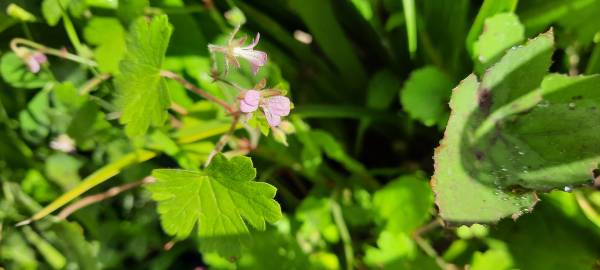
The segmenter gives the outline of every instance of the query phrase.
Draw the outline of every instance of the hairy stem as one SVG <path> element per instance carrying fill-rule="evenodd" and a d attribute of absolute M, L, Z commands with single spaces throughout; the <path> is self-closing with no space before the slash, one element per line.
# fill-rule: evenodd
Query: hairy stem
<path fill-rule="evenodd" d="M 19 45 L 24 45 L 31 48 L 35 49 L 45 54 L 52 55 L 72 61 L 76 62 L 90 66 L 97 66 L 97 63 L 92 60 L 73 54 L 72 54 L 65 50 L 60 50 L 54 49 L 26 39 L 20 38 L 13 38 L 10 43 L 10 47 L 15 53 L 19 51 Z"/>
<path fill-rule="evenodd" d="M 436 262 L 441 269 L 454 269 L 454 267 L 439 256 L 435 250 L 422 236 L 424 234 L 442 225 L 442 220 L 438 219 L 433 220 L 433 221 L 414 231 L 412 235 L 412 238 L 423 251 L 429 256 L 435 259 Z"/>
<path fill-rule="evenodd" d="M 105 73 L 96 76 L 88 81 L 81 87 L 79 91 L 79 95 L 85 95 L 89 93 L 98 86 L 98 85 L 107 80 L 111 77 L 111 74 Z"/>
<path fill-rule="evenodd" d="M 204 167 L 208 167 L 208 166 L 216 154 L 222 151 L 223 148 L 228 141 L 231 135 L 236 129 L 240 118 L 240 114 L 235 114 L 231 125 L 228 131 L 224 134 L 221 137 L 209 155 L 204 165 Z"/>
<path fill-rule="evenodd" d="M 215 97 L 203 90 L 195 86 L 191 83 L 186 80 L 173 72 L 165 70 L 160 71 L 160 76 L 174 80 L 181 84 L 185 88 L 205 98 L 206 99 L 211 101 L 221 106 L 225 109 L 230 113 L 235 113 L 235 108 L 231 105 L 222 100 Z"/>
<path fill-rule="evenodd" d="M 335 224 L 340 234 L 341 239 L 343 243 L 344 253 L 346 261 L 346 269 L 351 270 L 354 268 L 354 253 L 353 249 L 352 242 L 349 231 L 343 217 L 342 211 L 340 206 L 336 200 L 332 198 L 331 203 L 331 210 Z"/>
<path fill-rule="evenodd" d="M 113 187 L 106 191 L 98 194 L 87 196 L 78 201 L 71 204 L 62 210 L 57 216 L 61 219 L 66 219 L 70 215 L 75 212 L 87 206 L 104 200 L 118 195 L 123 192 L 145 184 L 152 183 L 156 180 L 153 177 L 149 176 L 137 181 L 124 184 L 124 185 Z"/>

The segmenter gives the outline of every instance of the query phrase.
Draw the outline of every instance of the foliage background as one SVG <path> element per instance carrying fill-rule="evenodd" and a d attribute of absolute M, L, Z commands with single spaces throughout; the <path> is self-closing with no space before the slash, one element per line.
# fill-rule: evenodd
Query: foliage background
<path fill-rule="evenodd" d="M 571 74 L 600 73 L 600 2 L 596 0 L 483 1 L 455 0 L 337 0 L 159 1 L 57 0 L 31 1 L 1 1 L 0 28 L 1 75 L 0 90 L 0 175 L 2 192 L 0 203 L 0 265 L 6 269 L 192 269 L 197 266 L 218 269 L 435 269 L 439 268 L 502 269 L 592 269 L 600 267 L 600 192 L 595 188 L 543 194 L 533 213 L 489 225 L 441 226 L 428 181 L 433 172 L 432 154 L 442 136 L 449 112 L 447 105 L 453 87 L 473 71 L 480 73 L 489 65 L 476 45 L 486 19 L 503 12 L 514 13 L 523 27 L 502 24 L 501 29 L 515 27 L 508 38 L 517 44 L 553 27 L 557 43 L 551 71 Z M 211 81 L 208 43 L 222 44 L 235 24 L 245 22 L 242 28 L 249 36 L 261 32 L 260 49 L 269 53 L 269 65 L 252 78 L 248 65 L 229 75 L 244 87 L 252 87 L 261 78 L 268 78 L 268 84 L 286 87 L 295 105 L 291 118 L 297 133 L 288 137 L 288 148 L 269 137 L 262 137 L 259 147 L 249 154 L 258 172 L 258 179 L 276 186 L 285 217 L 266 231 L 253 233 L 253 242 L 234 263 L 211 252 L 200 252 L 198 238 L 175 241 L 163 232 L 148 189 L 137 188 L 79 210 L 62 222 L 51 216 L 24 228 L 14 226 L 106 164 L 113 164 L 138 147 L 160 152 L 159 157 L 129 166 L 111 179 L 85 194 L 99 193 L 112 187 L 140 180 L 156 168 L 199 167 L 227 125 L 225 113 L 171 81 L 167 83 L 172 99 L 190 113 L 176 116 L 182 125 L 175 130 L 169 123 L 140 140 L 129 139 L 113 114 L 119 110 L 113 80 L 102 82 L 88 95 L 76 95 L 96 73 L 119 73 L 118 64 L 125 52 L 125 37 L 130 23 L 139 17 L 166 13 L 174 29 L 162 68 L 178 72 L 195 84 L 220 97 L 229 98 L 234 88 Z M 10 55 L 9 41 L 20 36 L 54 48 L 63 48 L 99 62 L 97 70 L 50 56 L 50 65 L 37 75 L 28 74 L 20 60 Z M 75 139 L 76 151 L 66 154 L 49 146 L 62 133 Z M 13 3 L 29 12 L 29 16 L 8 7 Z M 313 38 L 308 44 L 298 41 L 305 32 Z"/>

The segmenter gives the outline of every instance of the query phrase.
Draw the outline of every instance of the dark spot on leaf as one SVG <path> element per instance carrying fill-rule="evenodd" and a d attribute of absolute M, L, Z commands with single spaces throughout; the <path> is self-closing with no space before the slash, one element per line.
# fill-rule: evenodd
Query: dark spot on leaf
<path fill-rule="evenodd" d="M 583 96 L 579 95 L 575 96 L 574 97 L 573 95 L 572 100 L 579 100 L 583 99 Z"/>
<path fill-rule="evenodd" d="M 478 93 L 478 103 L 481 110 L 485 115 L 489 114 L 491 107 L 492 103 L 492 99 L 491 92 L 489 89 L 481 89 Z"/>
<path fill-rule="evenodd" d="M 481 151 L 480 150 L 476 150 L 475 153 L 475 155 L 476 159 L 480 161 L 484 159 L 485 158 L 485 154 Z"/>

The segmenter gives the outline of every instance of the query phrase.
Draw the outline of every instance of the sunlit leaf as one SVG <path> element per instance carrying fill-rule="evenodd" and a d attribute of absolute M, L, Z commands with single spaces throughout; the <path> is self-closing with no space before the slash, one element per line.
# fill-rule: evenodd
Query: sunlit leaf
<path fill-rule="evenodd" d="M 158 211 L 161 216 L 162 227 L 169 234 L 181 238 L 187 237 L 197 225 L 202 248 L 206 251 L 216 251 L 223 255 L 232 256 L 239 255 L 241 247 L 248 240 L 249 230 L 247 223 L 259 231 L 264 231 L 266 227 L 266 222 L 273 223 L 281 218 L 281 210 L 279 205 L 274 199 L 276 188 L 266 183 L 254 181 L 256 173 L 251 160 L 246 157 L 235 157 L 230 160 L 219 154 L 215 156 L 208 168 L 202 172 L 164 169 L 154 170 L 153 175 L 158 181 L 154 184 L 149 186 L 153 199 L 158 201 Z"/>

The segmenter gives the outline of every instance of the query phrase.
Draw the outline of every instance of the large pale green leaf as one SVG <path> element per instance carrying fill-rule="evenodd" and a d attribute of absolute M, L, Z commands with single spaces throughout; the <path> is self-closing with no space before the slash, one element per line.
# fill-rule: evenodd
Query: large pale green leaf
<path fill-rule="evenodd" d="M 461 222 L 490 222 L 511 214 L 515 217 L 530 209 L 537 198 L 531 191 L 543 191 L 573 185 L 582 185 L 590 182 L 600 161 L 600 142 L 595 134 L 600 120 L 600 96 L 596 90 L 600 82 L 600 76 L 574 77 L 553 74 L 546 76 L 552 52 L 552 33 L 546 33 L 532 40 L 522 47 L 510 51 L 484 75 L 481 84 L 473 74 L 465 79 L 454 92 L 451 102 L 452 113 L 445 136 L 435 154 L 436 167 L 432 182 L 437 195 L 437 201 L 442 217 L 450 221 Z"/>
<path fill-rule="evenodd" d="M 120 95 L 118 102 L 122 108 L 121 123 L 126 125 L 125 131 L 130 136 L 143 135 L 151 125 L 156 126 L 162 125 L 168 116 L 166 111 L 170 105 L 168 91 L 165 80 L 159 74 L 172 30 L 166 15 L 162 15 L 153 18 L 150 22 L 143 18 L 134 21 L 127 39 L 127 54 L 120 64 L 120 75 L 116 79 L 116 85 Z"/>
<path fill-rule="evenodd" d="M 517 212 L 532 205 L 537 198 L 533 195 L 520 196 L 508 194 L 501 189 L 497 189 L 492 186 L 482 182 L 477 178 L 472 176 L 470 171 L 466 169 L 463 161 L 465 155 L 471 161 L 475 161 L 477 157 L 474 153 L 464 153 L 462 144 L 465 131 L 474 128 L 466 122 L 478 107 L 477 92 L 479 84 L 475 75 L 469 75 L 458 87 L 454 89 L 450 105 L 452 113 L 448 122 L 444 137 L 435 153 L 435 170 L 431 183 L 436 193 L 436 202 L 439 208 L 441 216 L 448 221 L 463 222 L 492 222 Z"/>
<path fill-rule="evenodd" d="M 204 172 L 167 169 L 154 170 L 153 175 L 158 181 L 154 184 L 149 186 L 153 199 L 158 201 L 158 211 L 161 216 L 161 222 L 164 229 L 168 234 L 181 238 L 188 237 L 198 223 L 198 232 L 202 249 L 206 251 L 216 251 L 223 255 L 231 256 L 239 254 L 241 246 L 246 242 L 250 232 L 246 224 L 248 223 L 258 230 L 262 231 L 266 230 L 266 222 L 273 223 L 282 217 L 280 205 L 274 199 L 276 188 L 264 182 L 255 182 L 256 171 L 253 167 L 252 162 L 249 157 L 235 157 L 229 160 L 219 153 L 212 161 L 209 167 Z"/>

